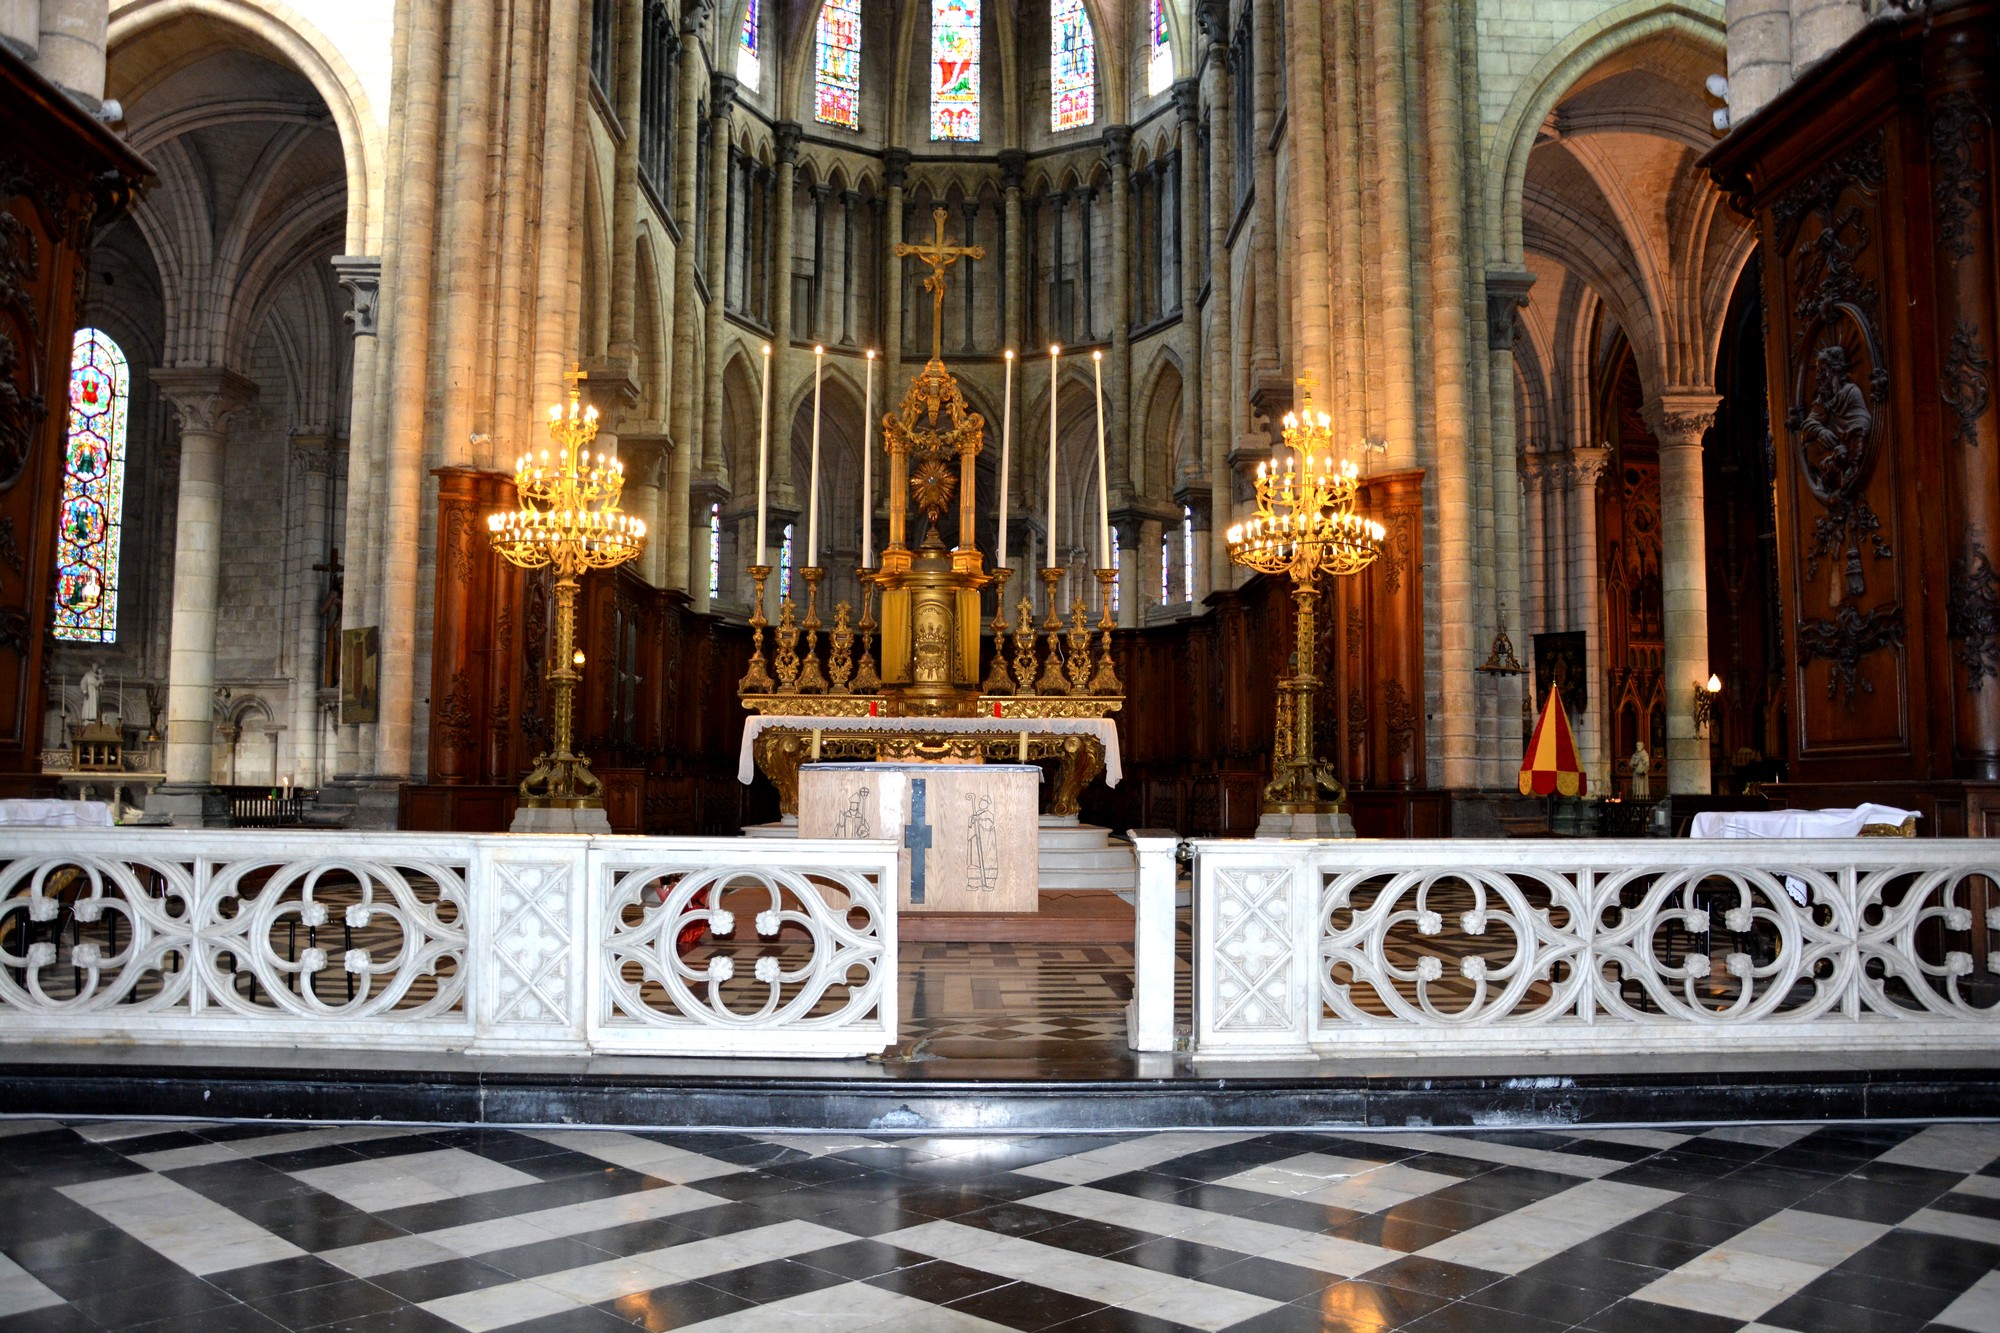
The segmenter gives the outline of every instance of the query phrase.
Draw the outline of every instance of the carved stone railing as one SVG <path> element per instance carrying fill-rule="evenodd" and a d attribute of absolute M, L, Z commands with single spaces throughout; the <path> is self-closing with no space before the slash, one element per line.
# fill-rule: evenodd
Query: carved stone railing
<path fill-rule="evenodd" d="M 1199 1058 L 1238 1058 L 1642 1052 L 1668 1063 L 1677 1055 L 1812 1049 L 1855 1051 L 1990 1047 L 2000 1036 L 2000 845 L 1989 841 L 1877 839 L 1773 841 L 1644 840 L 1372 842 L 1197 842 L 1193 1053 Z"/>
<path fill-rule="evenodd" d="M 0 1041 L 120 1041 L 218 1046 L 362 1045 L 440 1051 L 855 1056 L 885 1050 L 896 1038 L 895 851 L 892 843 L 480 835 L 8 829 L 0 839 Z"/>

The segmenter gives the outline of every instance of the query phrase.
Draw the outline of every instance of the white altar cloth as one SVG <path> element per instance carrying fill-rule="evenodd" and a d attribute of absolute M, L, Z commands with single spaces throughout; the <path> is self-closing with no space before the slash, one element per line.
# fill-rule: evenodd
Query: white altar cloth
<path fill-rule="evenodd" d="M 754 743 L 763 730 L 773 727 L 829 733 L 861 730 L 954 733 L 980 733 L 1013 736 L 1025 732 L 1032 734 L 1081 734 L 1095 737 L 1101 743 L 1105 758 L 1104 780 L 1108 786 L 1116 786 L 1123 778 L 1116 724 L 1108 718 L 1068 718 L 1046 719 L 973 717 L 969 718 L 876 717 L 808 718 L 759 715 L 746 718 L 740 749 L 738 778 L 742 784 L 750 784 L 755 778 Z"/>
<path fill-rule="evenodd" d="M 29 827 L 95 827 L 110 828 L 115 826 L 107 803 L 95 801 L 47 799 L 0 799 L 0 826 Z"/>
<path fill-rule="evenodd" d="M 1920 817 L 1917 812 L 1867 802 L 1851 809 L 1781 810 L 1762 812 L 1701 812 L 1692 817 L 1691 836 L 1699 838 L 1842 838 L 1858 836 L 1865 824 L 1901 825 L 1907 818 Z"/>

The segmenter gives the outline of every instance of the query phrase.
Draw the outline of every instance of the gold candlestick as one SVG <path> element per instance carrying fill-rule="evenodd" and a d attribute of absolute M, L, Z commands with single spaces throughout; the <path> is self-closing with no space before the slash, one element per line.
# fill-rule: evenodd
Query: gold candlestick
<path fill-rule="evenodd" d="M 749 566 L 755 589 L 753 608 L 749 623 L 753 630 L 753 649 L 749 664 L 738 685 L 739 694 L 770 693 L 774 687 L 774 683 L 766 662 L 764 634 L 768 621 L 763 612 L 766 582 L 771 571 L 770 565 Z"/>
<path fill-rule="evenodd" d="M 1056 567 L 1046 567 L 1039 572 L 1046 589 L 1048 614 L 1043 626 L 1048 646 L 1041 676 L 1036 685 L 1036 693 L 1045 696 L 1060 696 L 1069 694 L 1069 685 L 1063 671 L 1062 621 L 1058 608 L 1058 587 L 1064 571 Z"/>
<path fill-rule="evenodd" d="M 787 588 L 782 591 L 778 624 L 775 634 L 775 665 L 780 693 L 796 693 L 801 664 L 797 651 L 800 630 L 797 623 L 796 608 Z"/>
<path fill-rule="evenodd" d="M 1089 648 L 1090 638 L 1085 601 L 1080 595 L 1072 599 L 1070 624 L 1068 632 L 1068 656 L 1066 670 L 1070 692 L 1079 695 L 1089 693 L 1091 666 Z"/>
<path fill-rule="evenodd" d="M 858 571 L 862 592 L 862 617 L 859 624 L 862 639 L 863 651 L 852 684 L 853 692 L 860 694 L 874 694 L 880 691 L 881 683 L 873 650 L 874 634 L 878 626 L 873 616 L 873 571 L 864 567 Z"/>
<path fill-rule="evenodd" d="M 1099 628 L 1101 632 L 1100 650 L 1095 673 L 1090 680 L 1090 693 L 1098 695 L 1122 695 L 1122 686 L 1114 667 L 1112 649 L 1114 623 L 1111 607 L 1111 594 L 1118 572 L 1114 569 L 1098 569 L 1094 573 L 1101 586 Z"/>
<path fill-rule="evenodd" d="M 981 688 L 982 693 L 989 696 L 1015 693 L 1015 684 L 1007 668 L 1005 639 L 1007 631 L 1005 612 L 1005 588 L 1011 576 L 1011 569 L 997 566 L 992 572 L 996 593 L 996 610 L 991 626 L 993 637 L 993 651 L 989 673 Z"/>
<path fill-rule="evenodd" d="M 850 605 L 844 600 L 836 604 L 836 618 L 829 636 L 829 652 L 828 671 L 830 679 L 830 694 L 849 694 L 849 684 L 854 671 L 852 648 L 854 634 L 850 624 Z"/>
<path fill-rule="evenodd" d="M 1036 666 L 1035 631 L 1031 599 L 1024 595 L 1017 604 L 1017 615 L 1013 638 L 1014 642 L 1014 677 L 1017 683 L 1017 693 L 1031 696 L 1035 691 Z"/>
<path fill-rule="evenodd" d="M 819 661 L 817 639 L 821 624 L 817 612 L 817 592 L 825 570 L 816 566 L 808 566 L 799 570 L 807 583 L 808 598 L 804 622 L 805 646 L 796 688 L 802 693 L 824 693 L 828 688 L 828 682 Z"/>

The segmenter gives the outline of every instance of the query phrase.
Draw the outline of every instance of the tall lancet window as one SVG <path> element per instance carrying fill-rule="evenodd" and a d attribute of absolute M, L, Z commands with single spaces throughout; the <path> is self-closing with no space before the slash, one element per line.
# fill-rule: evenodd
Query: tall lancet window
<path fill-rule="evenodd" d="M 1167 90 L 1173 82 L 1173 61 L 1164 0 L 1151 0 L 1149 32 L 1148 95 L 1156 95 Z"/>
<path fill-rule="evenodd" d="M 1054 0 L 1051 9 L 1051 107 L 1052 131 L 1059 132 L 1084 127 L 1093 123 L 1096 115 L 1095 94 L 1096 77 L 1094 33 L 1082 0 Z"/>
<path fill-rule="evenodd" d="M 751 91 L 759 91 L 761 83 L 761 59 L 760 0 L 747 0 L 739 42 L 736 68 L 738 80 Z"/>
<path fill-rule="evenodd" d="M 58 519 L 55 636 L 61 640 L 108 643 L 116 640 L 118 575 L 129 395 L 129 366 L 125 354 L 111 338 L 97 329 L 81 328 L 74 337 L 64 484 Z"/>
<path fill-rule="evenodd" d="M 860 59 L 862 26 L 859 0 L 825 0 L 818 21 L 816 46 L 815 117 L 818 122 L 859 130 Z"/>
<path fill-rule="evenodd" d="M 980 10 L 978 0 L 932 0 L 933 19 L 931 41 L 931 140 L 936 141 L 976 141 L 980 139 Z"/>

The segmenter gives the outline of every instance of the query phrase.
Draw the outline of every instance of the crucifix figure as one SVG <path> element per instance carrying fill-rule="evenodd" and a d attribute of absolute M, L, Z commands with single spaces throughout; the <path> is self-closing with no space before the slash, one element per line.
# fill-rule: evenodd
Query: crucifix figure
<path fill-rule="evenodd" d="M 932 361 L 941 361 L 942 331 L 942 305 L 944 297 L 946 268 L 961 258 L 980 260 L 986 257 L 985 247 L 976 245 L 960 247 L 947 245 L 945 235 L 946 209 L 939 207 L 934 210 L 935 238 L 931 245 L 898 243 L 895 250 L 896 257 L 914 256 L 931 266 L 932 274 L 924 280 L 923 287 L 934 296 L 933 343 Z"/>

